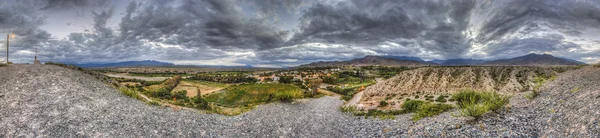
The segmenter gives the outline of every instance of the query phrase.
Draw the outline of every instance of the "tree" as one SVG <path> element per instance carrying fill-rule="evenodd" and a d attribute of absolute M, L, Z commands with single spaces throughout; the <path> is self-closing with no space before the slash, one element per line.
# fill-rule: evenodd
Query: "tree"
<path fill-rule="evenodd" d="M 310 94 L 309 96 L 311 97 L 315 96 L 318 91 L 318 87 L 319 88 L 322 81 L 320 80 L 309 80 L 308 83 L 308 87 Z"/>
<path fill-rule="evenodd" d="M 199 95 L 197 95 L 197 96 L 193 98 L 194 103 L 196 108 L 199 109 L 208 109 L 210 108 L 208 102 L 203 98 Z"/>

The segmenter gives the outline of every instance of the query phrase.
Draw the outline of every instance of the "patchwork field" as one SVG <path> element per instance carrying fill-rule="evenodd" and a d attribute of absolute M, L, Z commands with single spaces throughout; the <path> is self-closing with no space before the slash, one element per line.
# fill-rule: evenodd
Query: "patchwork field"
<path fill-rule="evenodd" d="M 127 73 L 117 73 L 119 74 L 111 73 L 105 73 L 105 75 L 111 77 L 116 78 L 120 78 L 135 79 L 147 81 L 161 81 L 171 78 L 169 77 L 155 77 L 137 76 L 133 76 Z"/>
<path fill-rule="evenodd" d="M 231 86 L 223 90 L 216 93 L 210 94 L 205 97 L 208 102 L 215 103 L 219 105 L 229 107 L 252 106 L 279 100 L 288 100 L 295 99 L 304 97 L 301 89 L 293 85 L 285 84 L 241 84 L 243 85 Z"/>
<path fill-rule="evenodd" d="M 227 87 L 228 86 L 227 84 L 212 82 L 203 81 L 189 80 L 183 80 L 179 82 L 179 84 L 171 91 L 175 92 L 185 90 L 187 91 L 187 96 L 190 97 L 194 97 L 198 95 L 199 92 L 201 96 L 213 93 Z"/>

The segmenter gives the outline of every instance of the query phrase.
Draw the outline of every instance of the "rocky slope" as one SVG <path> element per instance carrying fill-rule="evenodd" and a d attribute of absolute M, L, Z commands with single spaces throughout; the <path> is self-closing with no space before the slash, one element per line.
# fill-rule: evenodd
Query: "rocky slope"
<path fill-rule="evenodd" d="M 504 67 L 497 66 L 495 67 L 435 67 L 421 68 L 402 72 L 395 76 L 383 82 L 378 83 L 365 89 L 365 98 L 362 100 L 372 100 L 371 97 L 375 98 L 392 94 L 400 95 L 405 94 L 412 95 L 417 93 L 424 94 L 444 94 L 451 93 L 466 89 L 470 89 L 484 91 L 506 93 L 510 93 L 527 91 L 532 89 L 533 80 L 537 77 L 550 78 L 559 72 L 563 72 L 571 67 L 518 67 L 520 66 Z"/>
<path fill-rule="evenodd" d="M 321 67 L 343 66 L 435 66 L 435 64 L 431 63 L 420 62 L 411 60 L 398 60 L 396 59 L 377 56 L 364 56 L 366 57 L 351 60 L 349 61 L 341 61 L 321 62 L 317 62 L 299 66 L 297 67 L 300 68 Z"/>

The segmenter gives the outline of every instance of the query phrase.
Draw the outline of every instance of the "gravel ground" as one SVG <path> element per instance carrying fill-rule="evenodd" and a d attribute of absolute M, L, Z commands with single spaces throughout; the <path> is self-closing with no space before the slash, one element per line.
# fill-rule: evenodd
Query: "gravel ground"
<path fill-rule="evenodd" d="M 472 121 L 467 117 L 455 117 L 457 111 L 444 113 L 438 116 L 414 122 L 410 120 L 411 114 L 399 115 L 393 120 L 365 119 L 340 112 L 338 107 L 344 103 L 337 97 L 327 97 L 303 100 L 293 103 L 277 103 L 260 106 L 249 112 L 233 117 L 214 114 L 205 114 L 187 110 L 174 110 L 170 108 L 151 106 L 123 95 L 92 77 L 77 71 L 49 65 L 12 65 L 0 68 L 0 137 L 537 137 L 541 136 L 566 137 L 598 137 L 597 120 L 598 116 L 598 100 L 594 100 L 598 94 L 598 86 L 588 87 L 580 89 L 579 94 L 592 94 L 582 97 L 587 102 L 580 104 L 575 98 L 582 96 L 572 93 L 570 99 L 565 99 L 566 104 L 556 105 L 554 94 L 562 91 L 555 89 L 549 89 L 533 101 L 517 96 L 511 100 L 512 108 L 507 111 L 502 111 L 498 114 L 489 114 L 484 120 Z M 571 83 L 576 84 L 599 84 L 600 76 L 596 75 Z M 562 88 L 564 84 L 554 81 L 551 86 Z M 549 114 L 545 108 L 557 108 L 556 113 Z M 560 120 L 576 121 L 569 125 Z M 580 114 L 586 118 L 577 118 L 572 116 Z M 557 81 L 571 79 L 559 77 Z M 590 69 L 597 75 L 600 71 Z M 534 105 L 549 105 L 543 108 Z M 547 114 L 539 114 L 545 110 Z M 547 122 L 548 118 L 555 120 Z"/>

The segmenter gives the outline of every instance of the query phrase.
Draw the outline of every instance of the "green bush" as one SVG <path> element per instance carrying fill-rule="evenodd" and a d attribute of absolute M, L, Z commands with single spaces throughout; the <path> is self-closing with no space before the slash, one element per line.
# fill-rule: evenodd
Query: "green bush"
<path fill-rule="evenodd" d="M 446 102 L 448 101 L 444 98 L 447 98 L 444 96 L 440 96 L 434 101 L 438 102 L 442 102 L 440 103 Z"/>
<path fill-rule="evenodd" d="M 208 103 L 205 99 L 198 95 L 196 97 L 192 98 L 192 99 L 194 103 L 194 107 L 198 109 L 210 109 L 210 107 Z"/>
<path fill-rule="evenodd" d="M 405 101 L 402 106 L 402 109 L 407 112 L 413 112 L 417 110 L 421 105 L 425 103 L 424 101 L 416 100 L 407 100 L 409 101 Z"/>
<path fill-rule="evenodd" d="M 456 99 L 457 103 L 461 109 L 461 113 L 464 115 L 471 116 L 477 118 L 481 117 L 484 114 L 490 111 L 496 111 L 501 108 L 509 102 L 509 96 L 505 96 L 497 93 L 482 92 L 470 91 L 463 91 L 453 95 L 452 99 Z"/>
<path fill-rule="evenodd" d="M 422 104 L 413 115 L 413 120 L 416 121 L 426 117 L 431 117 L 440 114 L 449 110 L 453 109 L 453 106 L 447 104 L 435 103 L 437 104 L 429 103 L 424 103 L 426 104 Z"/>
<path fill-rule="evenodd" d="M 453 100 L 457 101 L 457 105 L 460 107 L 464 107 L 463 104 L 469 101 L 476 100 L 474 101 L 479 101 L 481 100 L 483 95 L 482 93 L 471 90 L 465 90 L 453 95 L 452 98 Z"/>
<path fill-rule="evenodd" d="M 154 91 L 150 92 L 150 96 L 157 98 L 165 99 L 169 99 L 171 98 L 171 94 L 167 88 L 161 88 L 159 89 L 158 89 Z"/>
<path fill-rule="evenodd" d="M 188 98 L 186 94 L 187 94 L 187 91 L 185 90 L 181 90 L 183 91 L 178 91 L 173 94 L 172 97 L 173 97 L 179 100 L 179 99 L 183 100 L 187 100 Z"/>
<path fill-rule="evenodd" d="M 464 102 L 464 107 L 462 107 L 460 111 L 461 113 L 461 114 L 474 117 L 476 118 L 480 118 L 482 115 L 486 113 L 490 110 L 489 107 L 482 103 L 478 103 L 474 101 L 470 101 L 465 103 Z"/>
<path fill-rule="evenodd" d="M 388 102 L 384 100 L 380 101 L 380 102 L 378 106 L 379 107 L 383 107 L 388 105 Z"/>

